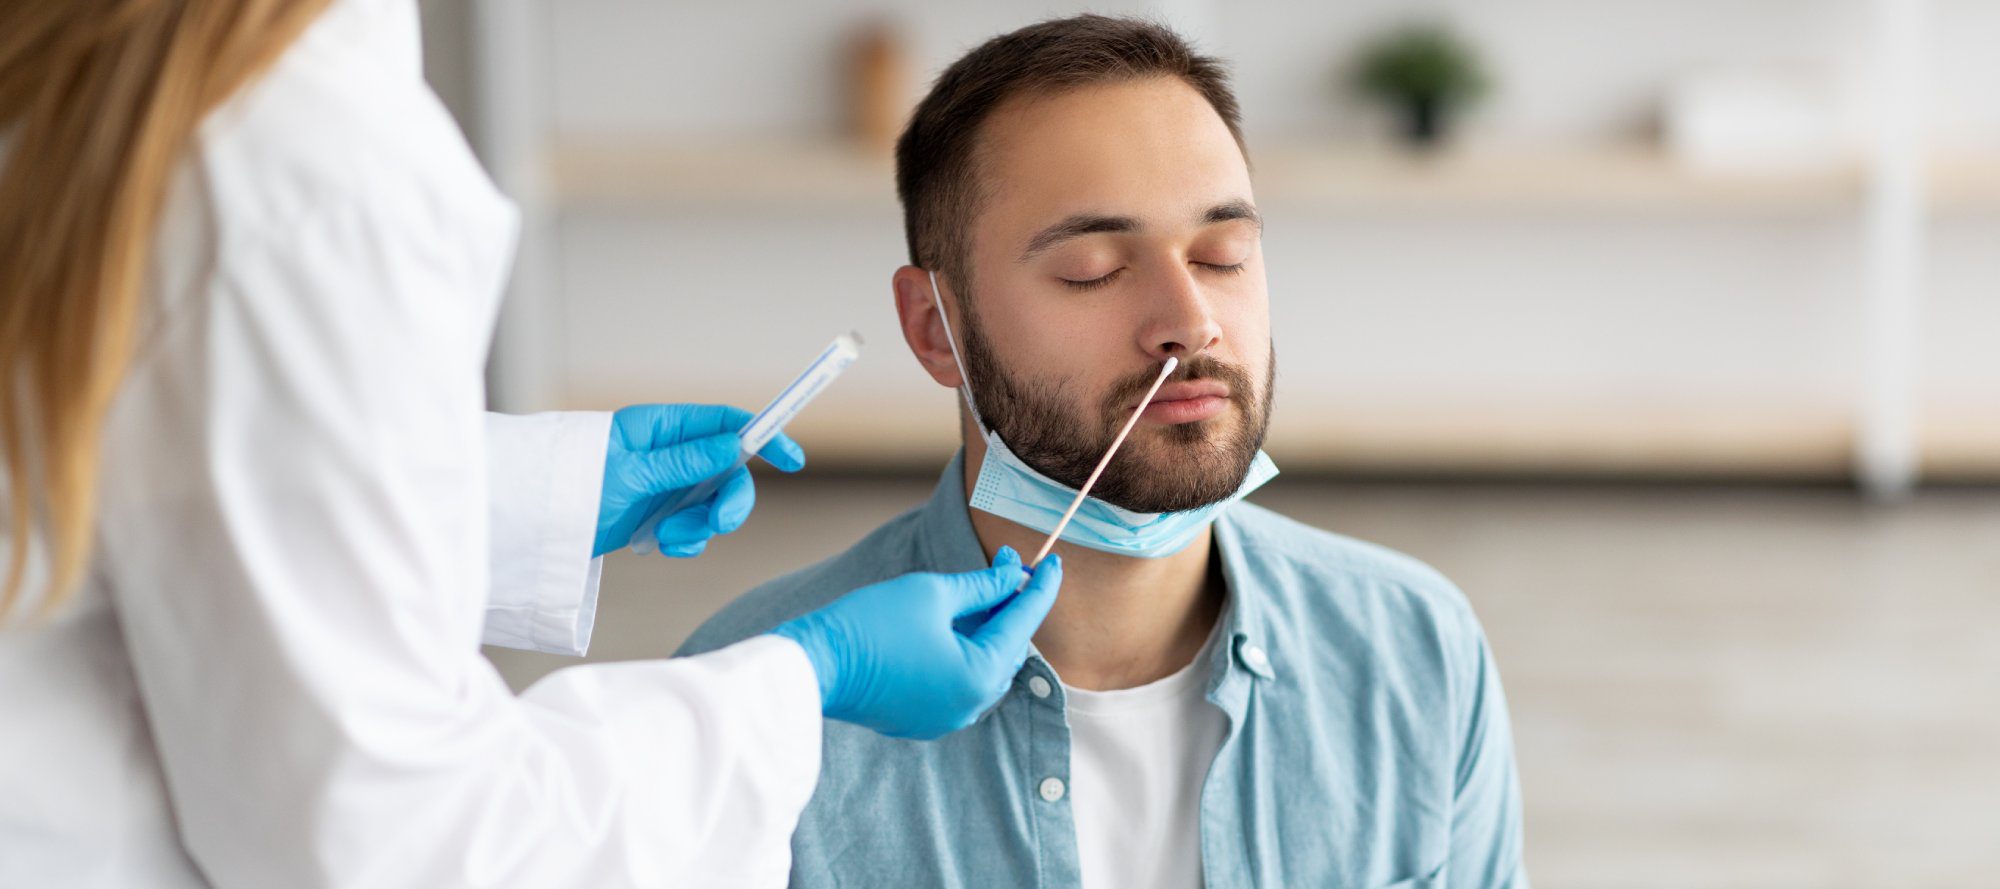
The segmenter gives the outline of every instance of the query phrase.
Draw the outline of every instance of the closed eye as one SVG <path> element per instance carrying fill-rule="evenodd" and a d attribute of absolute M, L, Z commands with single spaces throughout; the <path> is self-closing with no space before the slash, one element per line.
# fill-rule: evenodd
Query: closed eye
<path fill-rule="evenodd" d="M 1241 262 L 1227 265 L 1197 262 L 1193 264 L 1209 270 L 1224 274 L 1232 274 L 1241 273 L 1246 268 L 1246 262 Z"/>
<path fill-rule="evenodd" d="M 1074 290 L 1083 291 L 1093 290 L 1108 285 L 1122 273 L 1123 268 L 1119 268 L 1097 278 L 1085 280 L 1060 279 L 1065 285 Z"/>

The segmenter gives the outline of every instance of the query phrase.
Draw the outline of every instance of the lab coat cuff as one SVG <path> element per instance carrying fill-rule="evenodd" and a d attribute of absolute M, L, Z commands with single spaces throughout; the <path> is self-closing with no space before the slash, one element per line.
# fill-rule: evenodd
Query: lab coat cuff
<path fill-rule="evenodd" d="M 540 606 L 535 609 L 532 640 L 539 651 L 581 656 L 587 651 L 592 634 L 601 578 L 602 558 L 593 555 L 612 414 L 605 412 L 563 412 L 554 414 L 556 424 L 550 452 L 551 483 L 540 559 L 541 577 L 536 586 Z"/>
<path fill-rule="evenodd" d="M 799 810 L 809 801 L 821 770 L 823 722 L 821 693 L 817 674 L 805 650 L 795 640 L 767 633 L 729 646 L 721 651 L 735 651 L 766 666 L 763 687 L 773 706 L 763 715 L 770 722 L 762 736 L 771 740 L 774 766 L 782 778 L 781 785 L 792 790 Z"/>
<path fill-rule="evenodd" d="M 573 656 L 585 654 L 591 639 L 600 584 L 602 559 L 592 557 L 611 416 L 604 412 L 559 412 L 522 416 L 488 415 L 494 497 L 515 502 L 497 505 L 494 530 L 495 568 L 484 641 L 489 644 Z"/>

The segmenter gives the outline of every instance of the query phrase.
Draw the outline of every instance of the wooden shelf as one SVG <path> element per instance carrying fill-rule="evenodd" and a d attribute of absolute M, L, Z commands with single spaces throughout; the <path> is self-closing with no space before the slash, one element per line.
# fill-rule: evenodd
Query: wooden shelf
<path fill-rule="evenodd" d="M 1954 404 L 1931 403 L 1920 406 L 1919 439 L 1923 475 L 1926 480 L 1980 482 L 2000 481 L 2000 407 L 1990 403 L 1962 402 Z"/>
<path fill-rule="evenodd" d="M 1850 471 L 1854 436 L 1851 419 L 1837 405 L 1810 406 L 1774 399 L 1767 403 L 1720 399 L 1697 403 L 1667 404 L 1641 398 L 1604 402 L 1556 398 L 1495 403 L 1464 403 L 1441 397 L 1413 397 L 1281 410 L 1275 419 L 1268 448 L 1289 453 L 1293 466 L 1343 471 L 1555 477 L 1631 476 L 1831 479 L 1845 477 Z"/>
<path fill-rule="evenodd" d="M 1327 406 L 1280 404 L 1266 447 L 1285 469 L 1303 472 L 1568 478 L 1738 478 L 1843 481 L 1852 478 L 1855 420 L 1838 405 L 1809 406 L 1786 402 L 1660 405 L 1656 403 L 1592 404 L 1558 401 L 1496 405 L 1448 405 L 1434 398 L 1415 397 Z M 810 449 L 813 465 L 832 469 L 889 471 L 928 470 L 958 445 L 949 392 L 929 401 L 864 394 L 802 414 L 788 430 Z M 1926 411 L 1919 439 L 1927 477 L 1951 481 L 2000 482 L 2000 416 L 1932 407 Z M 569 408 L 607 410 L 632 402 L 607 391 L 573 399 Z M 756 394 L 690 393 L 697 400 L 752 405 Z"/>
<path fill-rule="evenodd" d="M 1468 150 L 1426 155 L 1352 145 L 1281 143 L 1253 154 L 1261 202 L 1350 212 L 1451 211 L 1535 212 L 1539 211 L 1819 213 L 1858 210 L 1863 196 L 1863 170 L 1858 162 L 1782 174 L 1719 173 L 1689 169 L 1658 148 L 1638 144 L 1529 150 Z M 546 175 L 558 206 L 609 211 L 723 204 L 771 209 L 834 208 L 896 209 L 892 159 L 883 153 L 837 142 L 747 142 L 705 146 L 665 140 L 625 139 L 570 142 L 551 152 Z M 1932 203 L 1942 211 L 2000 210 L 2000 156 L 1947 155 L 1936 159 L 1930 169 Z"/>
<path fill-rule="evenodd" d="M 1983 155 L 1949 155 L 1935 160 L 1928 171 L 1934 211 L 1947 213 L 1968 212 L 1988 213 L 2000 211 L 2000 153 Z"/>
<path fill-rule="evenodd" d="M 1687 171 L 1659 150 L 1640 146 L 1581 148 L 1559 151 L 1467 151 L 1417 157 L 1401 151 L 1342 145 L 1281 144 L 1253 155 L 1261 201 L 1357 211 L 1428 209 L 1668 211 L 1822 211 L 1855 207 L 1862 193 L 1858 166 L 1781 175 L 1720 175 Z M 572 208 L 633 209 L 667 205 L 833 206 L 894 208 L 893 166 L 888 156 L 839 143 L 772 142 L 703 146 L 640 140 L 570 142 L 552 152 L 548 177 L 558 204 Z"/>
<path fill-rule="evenodd" d="M 1256 156 L 1259 200 L 1267 204 L 1294 202 L 1352 212 L 1420 210 L 1464 210 L 1510 212 L 1575 211 L 1635 213 L 1703 211 L 1740 212 L 1821 212 L 1857 209 L 1862 194 L 1860 169 L 1856 164 L 1780 174 L 1705 173 L 1684 167 L 1663 151 L 1642 145 L 1585 147 L 1557 150 L 1467 150 L 1425 156 L 1393 150 L 1290 145 Z"/>

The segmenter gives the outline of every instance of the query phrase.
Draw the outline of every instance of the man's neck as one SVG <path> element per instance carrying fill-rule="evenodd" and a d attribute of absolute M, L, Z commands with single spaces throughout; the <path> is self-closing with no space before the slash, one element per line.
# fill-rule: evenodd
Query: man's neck
<path fill-rule="evenodd" d="M 1062 556 L 1064 577 L 1060 596 L 1033 642 L 1067 686 L 1090 690 L 1132 688 L 1165 677 L 1188 665 L 1208 638 L 1222 610 L 1226 590 L 1213 555 L 1213 534 L 1206 528 L 1196 540 L 1175 555 L 1154 559 L 1119 556 L 1058 541 L 1054 551 Z M 968 506 L 972 525 L 989 561 L 1002 545 L 1012 546 L 1027 560 L 1043 545 L 1047 535 Z M 970 496 L 986 453 L 983 440 L 967 435 L 964 486 Z"/>

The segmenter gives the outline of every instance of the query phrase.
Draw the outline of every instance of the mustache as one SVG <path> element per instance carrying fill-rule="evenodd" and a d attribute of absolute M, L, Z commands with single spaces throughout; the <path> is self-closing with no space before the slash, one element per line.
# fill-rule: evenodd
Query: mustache
<path fill-rule="evenodd" d="M 1245 407 L 1249 407 L 1253 393 L 1250 374 L 1240 366 L 1226 362 L 1209 355 L 1198 354 L 1183 360 L 1163 384 L 1207 379 L 1218 380 L 1229 387 L 1231 401 Z M 1158 367 L 1115 381 L 1103 402 L 1103 415 L 1121 419 L 1133 409 L 1134 403 L 1151 389 L 1158 374 Z"/>

